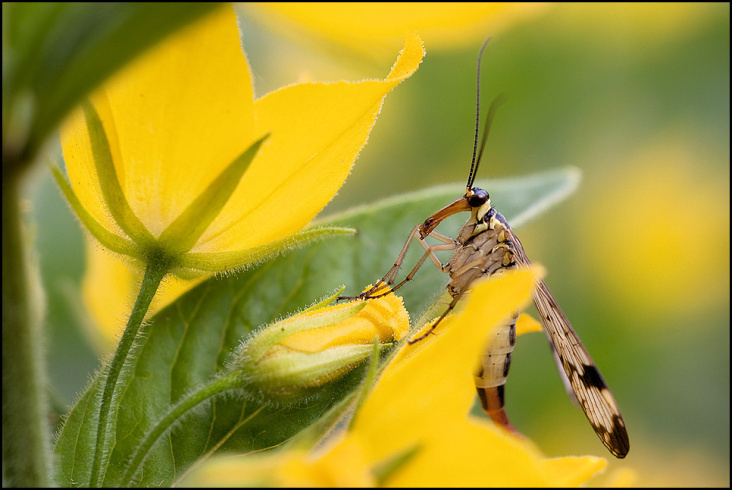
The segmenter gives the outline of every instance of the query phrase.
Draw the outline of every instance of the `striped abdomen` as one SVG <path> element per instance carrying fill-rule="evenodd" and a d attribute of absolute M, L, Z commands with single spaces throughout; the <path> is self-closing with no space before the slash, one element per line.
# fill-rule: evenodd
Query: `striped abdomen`
<path fill-rule="evenodd" d="M 516 339 L 516 320 L 518 315 L 515 315 L 509 320 L 510 324 L 498 327 L 487 341 L 477 369 L 474 378 L 476 388 L 483 410 L 497 424 L 514 431 L 504 410 L 505 400 L 504 389 L 510 366 L 512 353 Z"/>

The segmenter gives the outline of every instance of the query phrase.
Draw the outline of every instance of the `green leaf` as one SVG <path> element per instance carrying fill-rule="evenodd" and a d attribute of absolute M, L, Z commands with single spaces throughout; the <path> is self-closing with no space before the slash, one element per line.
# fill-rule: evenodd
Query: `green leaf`
<path fill-rule="evenodd" d="M 116 428 L 116 441 L 104 481 L 105 485 L 116 486 L 124 471 L 126 463 L 149 428 L 167 412 L 174 403 L 224 370 L 238 344 L 256 327 L 290 315 L 306 307 L 340 284 L 347 284 L 346 293 L 356 293 L 382 276 L 392 264 L 411 229 L 435 211 L 464 193 L 464 187 L 457 183 L 387 200 L 319 221 L 320 225 L 351 226 L 359 230 L 355 236 L 339 236 L 298 249 L 246 271 L 224 278 L 213 278 L 201 284 L 152 318 L 148 337 L 140 340 L 138 363 L 126 373 L 132 378 L 122 401 Z M 236 397 L 219 397 L 202 404 L 174 430 L 161 438 L 145 461 L 136 484 L 152 486 L 170 485 L 179 479 L 191 464 L 221 444 L 217 451 L 251 452 L 278 446 L 312 424 L 357 388 L 368 366 L 363 365 L 343 378 L 327 385 L 295 404 L 263 406 L 257 402 Z M 565 196 L 577 185 L 577 170 L 563 169 L 515 180 L 484 183 L 497 207 L 508 219 L 520 222 Z M 95 400 L 100 383 L 96 380 L 73 408 L 56 444 L 56 483 L 62 487 L 88 480 L 92 437 L 95 433 Z M 427 263 L 402 291 L 411 316 L 443 289 L 447 276 Z M 442 224 L 440 231 L 453 236 L 466 216 Z M 413 264 L 415 255 L 407 257 L 407 264 Z"/>
<path fill-rule="evenodd" d="M 31 160 L 44 141 L 63 118 L 84 96 L 112 73 L 137 55 L 169 34 L 221 5 L 202 3 L 20 3 L 3 4 L 3 162 L 27 162 Z"/>

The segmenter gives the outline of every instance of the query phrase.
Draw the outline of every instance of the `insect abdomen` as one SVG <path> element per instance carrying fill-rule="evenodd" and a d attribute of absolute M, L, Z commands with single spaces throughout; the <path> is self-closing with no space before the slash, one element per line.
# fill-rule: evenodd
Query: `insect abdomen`
<path fill-rule="evenodd" d="M 494 334 L 488 339 L 477 369 L 474 378 L 476 388 L 483 410 L 497 424 L 510 430 L 514 430 L 510 423 L 504 409 L 505 403 L 504 389 L 511 362 L 511 357 L 516 338 L 516 324 L 517 314 L 510 318 L 510 324 L 498 327 Z"/>

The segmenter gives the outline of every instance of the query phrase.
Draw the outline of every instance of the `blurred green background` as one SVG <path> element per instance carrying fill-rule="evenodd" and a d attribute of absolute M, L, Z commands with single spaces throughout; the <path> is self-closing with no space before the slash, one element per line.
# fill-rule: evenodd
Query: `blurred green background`
<path fill-rule="evenodd" d="M 494 123 L 479 177 L 511 177 L 568 165 L 580 168 L 584 177 L 576 194 L 517 231 L 530 257 L 548 268 L 547 282 L 597 363 L 623 411 L 631 440 L 631 453 L 621 462 L 605 453 L 580 411 L 567 400 L 542 333 L 519 338 L 507 387 L 507 408 L 513 423 L 548 455 L 593 454 L 609 457 L 608 483 L 629 467 L 636 473 L 630 484 L 668 486 L 728 486 L 730 449 L 730 338 L 729 282 L 730 112 L 729 4 L 681 4 L 677 5 L 553 5 L 456 47 L 425 43 L 427 54 L 419 70 L 387 96 L 379 119 L 346 184 L 324 214 L 391 195 L 443 183 L 465 181 L 471 157 L 475 114 L 475 76 L 477 53 L 484 36 L 493 35 L 483 59 L 483 109 L 500 92 L 508 97 Z M 85 260 L 82 234 L 44 168 L 38 168 L 29 188 L 37 246 L 48 296 L 49 372 L 61 406 L 72 402 L 98 365 L 97 354 L 76 326 L 86 318 L 77 292 Z M 318 39 L 275 18 L 262 23 L 266 10 L 239 5 L 244 43 L 258 96 L 301 79 L 329 80 L 385 77 L 401 45 L 397 42 L 389 56 L 366 56 Z M 385 258 L 385 271 L 393 258 Z"/>

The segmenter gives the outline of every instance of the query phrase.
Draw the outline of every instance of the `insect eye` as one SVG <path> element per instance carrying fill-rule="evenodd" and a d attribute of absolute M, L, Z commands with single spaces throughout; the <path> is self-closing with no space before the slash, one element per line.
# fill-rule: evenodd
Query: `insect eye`
<path fill-rule="evenodd" d="M 468 198 L 468 202 L 471 207 L 479 207 L 487 202 L 489 198 L 489 194 L 485 190 L 478 188 L 472 188 L 473 195 Z"/>

